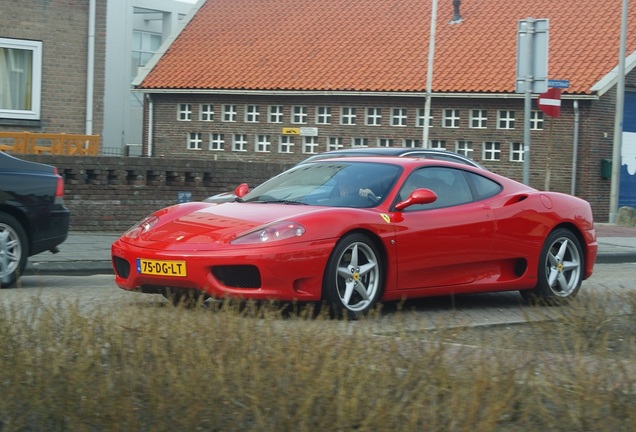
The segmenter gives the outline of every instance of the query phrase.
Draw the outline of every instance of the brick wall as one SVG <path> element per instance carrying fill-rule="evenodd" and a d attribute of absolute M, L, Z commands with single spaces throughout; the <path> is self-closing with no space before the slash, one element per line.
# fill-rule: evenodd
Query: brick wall
<path fill-rule="evenodd" d="M 72 157 L 41 155 L 28 155 L 21 158 L 56 166 L 65 179 L 65 202 L 71 213 L 70 229 L 76 231 L 123 231 L 153 211 L 176 203 L 180 192 L 190 192 L 193 202 L 221 192 L 233 191 L 242 181 L 254 186 L 286 169 L 291 165 L 263 162 L 246 163 L 235 161 L 219 161 L 183 159 L 104 157 Z"/>
<path fill-rule="evenodd" d="M 0 130 L 58 133 L 85 133 L 88 36 L 88 1 L 70 0 L 43 1 L 38 0 L 2 1 L 0 16 L 0 37 L 40 41 L 43 42 L 41 112 L 41 121 L 32 121 L 0 119 Z M 101 131 L 103 127 L 103 108 L 105 47 L 106 1 L 96 1 L 95 70 L 93 131 Z"/>

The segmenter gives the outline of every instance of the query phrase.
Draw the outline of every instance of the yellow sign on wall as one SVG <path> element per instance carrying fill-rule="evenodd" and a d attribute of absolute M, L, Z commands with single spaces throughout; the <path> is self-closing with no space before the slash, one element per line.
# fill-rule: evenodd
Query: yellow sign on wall
<path fill-rule="evenodd" d="M 300 135 L 300 128 L 283 128 L 282 130 L 282 134 L 285 135 Z"/>

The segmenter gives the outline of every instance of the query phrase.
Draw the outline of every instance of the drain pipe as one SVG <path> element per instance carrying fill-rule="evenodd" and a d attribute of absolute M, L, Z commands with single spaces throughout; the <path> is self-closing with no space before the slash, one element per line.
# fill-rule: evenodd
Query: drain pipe
<path fill-rule="evenodd" d="M 578 101 L 574 100 L 573 104 L 575 120 L 574 122 L 573 145 L 573 160 L 572 173 L 571 190 L 570 194 L 574 196 L 576 192 L 577 168 L 578 152 L 579 130 L 579 122 L 580 118 Z"/>
<path fill-rule="evenodd" d="M 154 108 L 152 99 L 150 94 L 147 94 L 146 96 L 148 104 L 148 114 L 147 137 L 147 152 L 146 157 L 152 157 L 153 147 L 153 114 Z"/>
<path fill-rule="evenodd" d="M 96 3 L 96 0 L 90 0 L 89 3 L 88 29 L 87 50 L 87 68 L 86 91 L 86 110 L 85 133 L 87 135 L 93 135 L 93 112 L 94 90 L 94 78 L 95 38 Z"/>

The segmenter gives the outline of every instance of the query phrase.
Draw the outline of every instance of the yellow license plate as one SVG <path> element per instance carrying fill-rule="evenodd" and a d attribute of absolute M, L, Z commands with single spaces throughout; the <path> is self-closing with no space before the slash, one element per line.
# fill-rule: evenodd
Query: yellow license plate
<path fill-rule="evenodd" d="M 170 276 L 183 277 L 187 276 L 186 267 L 186 262 L 184 261 L 137 259 L 137 269 L 138 273 L 143 274 L 153 275 Z"/>

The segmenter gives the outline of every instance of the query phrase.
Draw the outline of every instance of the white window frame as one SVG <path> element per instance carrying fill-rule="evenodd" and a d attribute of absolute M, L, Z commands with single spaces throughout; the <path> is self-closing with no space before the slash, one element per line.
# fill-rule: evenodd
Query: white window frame
<path fill-rule="evenodd" d="M 233 134 L 232 149 L 233 151 L 240 152 L 246 152 L 248 143 L 247 136 L 246 134 Z"/>
<path fill-rule="evenodd" d="M 487 110 L 483 109 L 471 109 L 470 114 L 469 127 L 473 129 L 487 129 Z"/>
<path fill-rule="evenodd" d="M 271 139 L 270 135 L 266 134 L 257 134 L 256 137 L 254 145 L 255 145 L 255 153 L 269 153 L 271 148 Z"/>
<path fill-rule="evenodd" d="M 444 140 L 440 140 L 434 139 L 436 140 L 430 140 L 430 147 L 431 149 L 435 149 L 446 150 L 446 141 Z"/>
<path fill-rule="evenodd" d="M 445 108 L 443 111 L 442 128 L 460 128 L 460 110 L 452 108 Z"/>
<path fill-rule="evenodd" d="M 406 108 L 392 108 L 391 113 L 391 126 L 398 127 L 403 127 L 407 126 L 407 121 L 408 117 Z"/>
<path fill-rule="evenodd" d="M 199 120 L 202 121 L 213 121 L 214 119 L 214 106 L 211 104 L 200 104 L 199 109 Z"/>
<path fill-rule="evenodd" d="M 381 126 L 381 121 L 382 115 L 381 108 L 377 107 L 367 107 L 366 109 L 365 124 L 369 126 Z"/>
<path fill-rule="evenodd" d="M 202 150 L 202 134 L 198 132 L 190 132 L 187 137 L 187 150 L 193 150 L 198 151 Z"/>
<path fill-rule="evenodd" d="M 524 144 L 521 142 L 511 142 L 510 145 L 510 155 L 509 160 L 512 162 L 523 162 L 524 160 Z"/>
<path fill-rule="evenodd" d="M 343 140 L 341 137 L 328 137 L 327 140 L 327 151 L 329 151 L 341 149 L 344 147 Z"/>
<path fill-rule="evenodd" d="M 307 124 L 308 115 L 308 111 L 307 106 L 292 106 L 292 124 Z"/>
<path fill-rule="evenodd" d="M 293 153 L 293 149 L 292 151 L 294 145 L 293 138 L 291 135 L 280 135 L 279 138 L 278 152 L 280 153 L 289 154 Z"/>
<path fill-rule="evenodd" d="M 302 139 L 302 145 L 303 153 L 308 154 L 317 154 L 318 152 L 319 145 L 317 141 L 317 137 L 313 136 L 304 136 Z"/>
<path fill-rule="evenodd" d="M 354 148 L 359 148 L 368 147 L 368 138 L 360 137 L 355 137 L 351 139 L 351 147 Z"/>
<path fill-rule="evenodd" d="M 223 116 L 222 121 L 225 122 L 236 122 L 237 120 L 237 105 L 233 104 L 224 104 L 223 107 Z"/>
<path fill-rule="evenodd" d="M 327 106 L 320 106 L 316 108 L 316 124 L 324 124 L 326 125 L 331 124 L 332 114 L 332 108 Z"/>
<path fill-rule="evenodd" d="M 538 110 L 534 110 L 531 112 L 530 125 L 531 130 L 543 130 L 544 128 L 544 123 L 545 117 L 543 112 Z"/>
<path fill-rule="evenodd" d="M 283 106 L 281 105 L 272 105 L 268 106 L 268 123 L 283 123 Z"/>
<path fill-rule="evenodd" d="M 225 141 L 224 138 L 224 134 L 220 133 L 210 133 L 210 135 L 209 150 L 214 151 L 224 151 L 224 145 Z"/>
<path fill-rule="evenodd" d="M 188 103 L 181 103 L 177 105 L 177 120 L 180 121 L 191 121 L 192 119 L 192 104 Z"/>
<path fill-rule="evenodd" d="M 378 138 L 376 143 L 377 147 L 394 147 L 394 140 L 389 138 Z"/>
<path fill-rule="evenodd" d="M 259 106 L 257 105 L 246 105 L 245 107 L 244 120 L 246 123 L 258 123 L 260 120 L 260 115 Z"/>
<path fill-rule="evenodd" d="M 516 114 L 514 110 L 498 110 L 497 121 L 497 129 L 504 130 L 508 130 L 515 129 Z"/>
<path fill-rule="evenodd" d="M 417 112 L 417 127 L 423 127 L 425 120 L 425 108 L 419 108 Z M 429 128 L 433 127 L 433 110 L 429 110 Z"/>
<path fill-rule="evenodd" d="M 496 141 L 486 141 L 483 143 L 482 154 L 482 160 L 487 161 L 497 161 L 501 160 L 501 143 Z"/>
<path fill-rule="evenodd" d="M 357 114 L 356 109 L 355 107 L 343 107 L 341 108 L 340 119 L 340 124 L 343 125 L 356 125 L 356 118 Z"/>
<path fill-rule="evenodd" d="M 40 120 L 41 116 L 42 67 L 43 49 L 43 45 L 41 41 L 20 40 L 16 39 L 0 38 L 0 47 L 9 50 L 31 51 L 31 68 L 32 68 L 30 89 L 27 90 L 31 93 L 28 109 L 0 108 L 0 118 L 16 119 L 23 120 Z M 0 98 L 4 97 L 2 88 L 5 84 L 11 89 L 11 84 L 7 81 L 6 83 L 0 82 Z M 3 71 L 0 76 L 7 76 Z M 10 52 L 3 50 L 3 54 Z M 11 61 L 8 66 L 11 68 Z M 7 94 L 6 97 L 11 97 Z"/>
<path fill-rule="evenodd" d="M 474 150 L 473 143 L 472 141 L 466 140 L 457 140 L 455 144 L 455 152 L 464 156 L 472 159 L 472 155 Z"/>
<path fill-rule="evenodd" d="M 402 147 L 407 148 L 420 148 L 421 144 L 421 141 L 418 139 L 403 139 Z"/>

